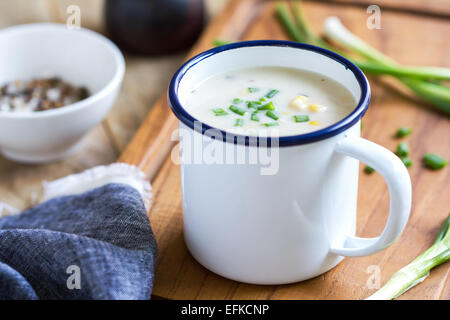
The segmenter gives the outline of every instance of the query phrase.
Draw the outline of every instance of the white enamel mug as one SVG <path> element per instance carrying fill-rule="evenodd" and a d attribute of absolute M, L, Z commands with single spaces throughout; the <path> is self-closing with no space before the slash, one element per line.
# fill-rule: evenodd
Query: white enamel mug
<path fill-rule="evenodd" d="M 370 98 L 370 89 L 366 78 L 356 66 L 346 59 L 328 50 L 308 45 L 284 41 L 267 40 L 236 43 L 212 49 L 192 58 L 177 71 L 170 84 L 168 96 L 171 108 L 180 121 L 181 176 L 185 241 L 189 250 L 197 261 L 210 270 L 227 278 L 252 284 L 283 284 L 305 280 L 321 274 L 336 266 L 345 256 L 355 257 L 373 254 L 388 247 L 399 237 L 407 222 L 411 206 L 411 184 L 408 171 L 398 157 L 386 149 L 360 137 L 360 120 L 367 108 Z M 278 66 L 308 70 L 330 77 L 345 86 L 359 101 L 352 113 L 339 122 L 321 130 L 301 135 L 267 139 L 268 146 L 264 145 L 263 138 L 256 139 L 259 147 L 252 144 L 253 138 L 246 136 L 228 136 L 223 132 L 193 118 L 183 107 L 189 93 L 203 81 L 216 74 L 236 69 L 259 66 Z M 384 231 L 376 238 L 355 237 L 356 225 L 359 160 L 376 169 L 386 181 L 390 192 L 390 212 Z M 249 154 L 262 151 L 272 155 L 270 166 L 267 161 L 251 162 Z M 213 146 L 225 150 L 213 159 L 206 156 Z M 232 148 L 241 161 L 226 161 Z"/>

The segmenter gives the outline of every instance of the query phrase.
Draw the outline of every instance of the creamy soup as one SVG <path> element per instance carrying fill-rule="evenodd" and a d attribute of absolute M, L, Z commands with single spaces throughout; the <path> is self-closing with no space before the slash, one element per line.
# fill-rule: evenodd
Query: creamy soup
<path fill-rule="evenodd" d="M 319 74 L 302 70 L 279 67 L 257 67 L 242 69 L 215 75 L 205 80 L 189 94 L 185 102 L 185 108 L 193 117 L 213 127 L 234 133 L 263 136 L 272 135 L 289 136 L 312 132 L 331 125 L 349 115 L 356 105 L 356 100 L 349 90 L 334 80 Z"/>

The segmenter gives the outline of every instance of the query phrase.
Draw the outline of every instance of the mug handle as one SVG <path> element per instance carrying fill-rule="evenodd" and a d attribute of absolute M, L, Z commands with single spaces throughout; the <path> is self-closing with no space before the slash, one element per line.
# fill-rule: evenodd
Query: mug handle
<path fill-rule="evenodd" d="M 342 140 L 338 142 L 335 148 L 335 152 L 358 159 L 372 167 L 380 173 L 387 183 L 390 194 L 390 209 L 388 219 L 385 227 L 381 235 L 375 238 L 364 238 L 353 236 L 346 236 L 342 246 L 331 246 L 330 252 L 343 256 L 349 256 L 353 257 L 369 255 L 380 251 L 388 247 L 399 237 L 405 226 L 408 220 L 411 208 L 412 194 L 411 182 L 408 171 L 403 163 L 397 156 L 387 149 L 365 139 L 355 136 L 345 136 Z"/>

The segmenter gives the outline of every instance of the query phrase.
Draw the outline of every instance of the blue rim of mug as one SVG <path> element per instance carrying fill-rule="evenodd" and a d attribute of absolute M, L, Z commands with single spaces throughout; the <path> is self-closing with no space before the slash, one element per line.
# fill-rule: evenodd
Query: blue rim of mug
<path fill-rule="evenodd" d="M 359 121 L 366 111 L 370 101 L 370 88 L 367 80 L 364 74 L 357 66 L 347 59 L 340 55 L 326 49 L 307 44 L 289 41 L 277 40 L 253 40 L 233 43 L 213 48 L 203 52 L 190 59 L 179 68 L 174 75 L 170 83 L 168 90 L 168 100 L 170 108 L 180 121 L 190 128 L 202 134 L 211 135 L 217 140 L 217 136 L 214 132 L 220 132 L 224 142 L 249 145 L 259 145 L 259 140 L 264 138 L 264 145 L 271 146 L 272 139 L 277 139 L 279 147 L 300 145 L 314 142 L 334 136 L 344 131 L 352 126 Z M 332 125 L 319 130 L 308 133 L 297 135 L 274 137 L 263 137 L 235 134 L 208 125 L 191 116 L 183 107 L 178 98 L 178 90 L 180 82 L 189 70 L 197 64 L 219 53 L 230 50 L 248 47 L 265 47 L 263 46 L 278 47 L 288 47 L 311 51 L 323 55 L 340 63 L 352 72 L 357 80 L 361 90 L 360 100 L 355 108 L 347 117 Z"/>

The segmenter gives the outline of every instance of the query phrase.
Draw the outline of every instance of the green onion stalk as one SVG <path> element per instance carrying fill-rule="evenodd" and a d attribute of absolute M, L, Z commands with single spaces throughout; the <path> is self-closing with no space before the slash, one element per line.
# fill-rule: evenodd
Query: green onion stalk
<path fill-rule="evenodd" d="M 418 96 L 446 114 L 450 116 L 450 87 L 438 82 L 441 81 L 446 81 L 450 80 L 450 69 L 437 67 L 404 66 L 399 64 L 390 58 L 369 45 L 346 29 L 337 17 L 330 17 L 325 20 L 324 25 L 325 34 L 329 40 L 335 42 L 350 52 L 356 53 L 366 60 L 361 60 L 351 57 L 333 47 L 312 31 L 304 15 L 300 0 L 292 2 L 293 16 L 285 3 L 278 3 L 276 7 L 276 12 L 282 24 L 292 39 L 299 42 L 307 43 L 329 49 L 350 59 L 359 67 L 366 72 L 375 75 L 389 75 L 395 77 Z"/>
<path fill-rule="evenodd" d="M 433 245 L 415 259 L 409 264 L 398 271 L 391 277 L 385 285 L 367 299 L 368 300 L 390 300 L 397 297 L 416 285 L 424 281 L 429 274 L 431 269 L 449 260 L 450 258 L 450 233 L 449 229 L 450 223 L 450 213 L 449 215 L 443 224 L 437 237 Z"/>

